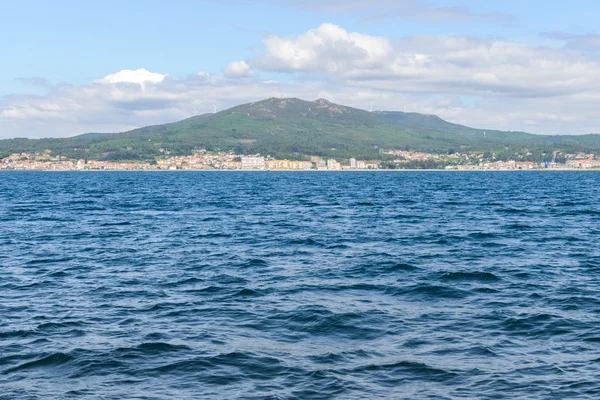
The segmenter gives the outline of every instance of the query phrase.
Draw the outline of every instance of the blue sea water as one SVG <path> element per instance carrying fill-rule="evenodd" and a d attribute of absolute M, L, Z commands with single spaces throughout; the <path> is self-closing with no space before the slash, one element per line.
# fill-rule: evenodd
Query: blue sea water
<path fill-rule="evenodd" d="M 600 398 L 600 174 L 561 172 L 495 172 L 217 173 L 149 172 L 61 173 L 9 172 L 0 174 L 0 399 L 596 399 Z"/>

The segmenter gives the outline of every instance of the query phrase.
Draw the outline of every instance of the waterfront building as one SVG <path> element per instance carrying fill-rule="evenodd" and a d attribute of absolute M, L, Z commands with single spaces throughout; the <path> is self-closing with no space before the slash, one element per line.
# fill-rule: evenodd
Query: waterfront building
<path fill-rule="evenodd" d="M 268 169 L 277 170 L 304 170 L 312 168 L 312 163 L 308 161 L 301 161 L 279 160 L 267 160 L 266 165 Z"/>
<path fill-rule="evenodd" d="M 350 164 L 350 168 L 352 169 L 356 169 L 357 167 L 357 160 L 354 158 L 350 158 L 349 162 Z"/>
<path fill-rule="evenodd" d="M 327 169 L 330 170 L 340 170 L 341 168 L 341 164 L 334 159 L 328 159 L 327 162 Z"/>
<path fill-rule="evenodd" d="M 241 158 L 241 168 L 244 169 L 264 169 L 265 167 L 265 158 L 263 157 L 250 157 L 244 156 L 242 157 Z"/>

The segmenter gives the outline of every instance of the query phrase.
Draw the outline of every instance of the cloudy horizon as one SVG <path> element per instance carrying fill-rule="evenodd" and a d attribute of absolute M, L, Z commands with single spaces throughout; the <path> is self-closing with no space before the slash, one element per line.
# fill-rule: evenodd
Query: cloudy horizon
<path fill-rule="evenodd" d="M 481 128 L 548 134 L 575 134 L 600 133 L 596 110 L 600 95 L 600 37 L 585 16 L 600 8 L 590 1 L 574 1 L 569 8 L 522 6 L 512 1 L 483 6 L 473 1 L 370 1 L 290 1 L 281 3 L 265 0 L 255 3 L 239 0 L 195 2 L 176 0 L 175 5 L 189 7 L 206 21 L 195 26 L 193 18 L 175 10 L 153 10 L 136 15 L 136 1 L 123 6 L 118 16 L 86 6 L 75 6 L 64 18 L 65 26 L 54 20 L 42 39 L 42 31 L 22 33 L 14 22 L 25 6 L 9 5 L 0 18 L 9 64 L 3 65 L 0 83 L 0 138 L 25 137 L 66 137 L 88 132 L 119 132 L 143 126 L 170 122 L 270 97 L 296 97 L 308 100 L 321 98 L 357 108 L 434 114 L 451 122 Z M 49 11 L 41 8 L 29 16 L 32 23 Z M 173 12 L 184 21 L 156 23 L 169 17 Z M 233 15 L 221 24 L 209 17 Z M 102 24 L 109 21 L 115 32 L 104 32 Z M 284 23 L 289 15 L 295 16 L 294 22 Z M 201 39 L 188 38 L 193 33 Z M 47 58 L 36 61 L 36 55 Z"/>

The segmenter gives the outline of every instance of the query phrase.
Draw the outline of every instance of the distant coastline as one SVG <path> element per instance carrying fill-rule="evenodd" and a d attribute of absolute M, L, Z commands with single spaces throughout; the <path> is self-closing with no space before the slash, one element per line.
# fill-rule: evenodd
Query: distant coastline
<path fill-rule="evenodd" d="M 1 169 L 0 173 L 119 173 L 123 172 L 142 173 L 295 173 L 377 173 L 428 172 L 467 173 L 482 173 L 489 172 L 510 173 L 527 172 L 525 173 L 540 172 L 546 173 L 559 172 L 600 172 L 600 168 L 579 169 L 573 168 L 551 168 L 546 169 L 536 169 L 514 170 L 507 169 L 503 170 L 495 169 L 465 169 L 461 170 L 453 169 L 373 169 L 351 170 L 250 170 L 252 169 L 244 170 L 240 169 L 234 170 L 221 169 L 192 170 L 128 169 L 87 170 L 19 170 Z"/>

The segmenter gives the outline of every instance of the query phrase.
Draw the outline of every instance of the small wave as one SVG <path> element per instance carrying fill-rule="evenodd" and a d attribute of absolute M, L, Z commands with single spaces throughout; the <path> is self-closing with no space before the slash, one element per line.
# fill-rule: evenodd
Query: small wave
<path fill-rule="evenodd" d="M 347 338 L 364 340 L 373 339 L 385 335 L 386 331 L 377 327 L 381 325 L 377 323 L 379 319 L 378 313 L 334 313 L 328 310 L 320 308 L 310 308 L 308 309 L 301 309 L 289 312 L 279 313 L 269 318 L 270 321 L 274 323 L 281 329 L 286 329 L 296 334 L 301 333 L 306 333 L 317 336 L 338 336 Z"/>
<path fill-rule="evenodd" d="M 232 238 L 233 236 L 234 235 L 223 233 L 202 233 L 204 234 L 193 235 L 188 238 L 191 239 L 208 239 L 227 238 Z"/>
<path fill-rule="evenodd" d="M 501 279 L 492 273 L 488 272 L 482 272 L 476 271 L 474 272 L 447 272 L 442 275 L 441 279 L 444 281 L 463 281 L 486 282 L 493 282 L 498 281 Z"/>
<path fill-rule="evenodd" d="M 205 282 L 205 280 L 199 278 L 191 277 L 193 278 L 189 278 L 163 284 L 163 286 L 171 288 L 175 288 L 185 286 L 200 284 Z"/>
<path fill-rule="evenodd" d="M 390 381 L 394 381 L 398 382 L 399 379 L 418 378 L 419 380 L 432 381 L 446 381 L 456 377 L 457 373 L 440 368 L 436 368 L 420 362 L 402 361 L 384 364 L 370 364 L 354 368 L 349 372 L 359 374 L 368 373 L 371 377 L 371 373 L 375 372 L 379 373 L 376 379 Z"/>
<path fill-rule="evenodd" d="M 24 363 L 12 368 L 7 369 L 4 373 L 8 374 L 28 370 L 47 367 L 55 367 L 63 365 L 68 363 L 74 360 L 73 356 L 63 353 L 58 352 L 43 357 L 37 360 Z"/>
<path fill-rule="evenodd" d="M 70 274 L 64 271 L 55 271 L 57 272 L 52 272 L 47 275 L 47 276 L 57 278 L 61 278 L 70 276 Z"/>
<path fill-rule="evenodd" d="M 268 267 L 269 263 L 266 261 L 262 259 L 250 259 L 243 264 L 242 263 L 241 268 L 247 268 L 264 267 Z"/>
<path fill-rule="evenodd" d="M 340 353 L 329 353 L 322 355 L 316 355 L 308 357 L 314 362 L 320 364 L 329 364 L 334 365 L 345 362 L 355 361 L 359 360 L 370 359 L 381 356 L 381 354 L 372 351 L 368 351 L 361 349 L 360 350 L 339 352 Z"/>
<path fill-rule="evenodd" d="M 391 266 L 381 268 L 385 271 L 392 272 L 401 271 L 412 272 L 420 270 L 421 269 L 411 264 L 403 263 L 395 263 L 397 264 L 392 264 Z"/>
<path fill-rule="evenodd" d="M 33 330 L 14 330 L 12 331 L 1 331 L 0 334 L 0 338 L 3 339 L 23 339 L 38 335 L 39 333 Z"/>
<path fill-rule="evenodd" d="M 116 222 L 105 222 L 98 224 L 103 227 L 120 226 L 128 226 L 132 225 L 132 223 L 128 221 L 120 221 Z"/>
<path fill-rule="evenodd" d="M 85 325 L 81 322 L 64 322 L 60 323 L 54 322 L 50 322 L 48 323 L 44 323 L 37 326 L 36 330 L 46 332 L 53 332 L 71 328 L 76 327 L 81 327 Z"/>
<path fill-rule="evenodd" d="M 191 350 L 190 346 L 182 345 L 176 345 L 163 342 L 146 342 L 148 343 L 143 343 L 133 348 L 121 348 L 117 350 L 117 353 L 129 353 L 134 352 L 143 354 L 148 355 L 153 355 L 165 353 L 178 352 L 187 352 Z"/>
<path fill-rule="evenodd" d="M 469 234 L 468 237 L 475 239 L 486 239 L 493 238 L 497 237 L 497 235 L 493 233 L 489 232 L 475 232 Z"/>
<path fill-rule="evenodd" d="M 285 244 L 291 245 L 294 246 L 298 245 L 305 246 L 309 246 L 320 247 L 324 246 L 323 244 L 311 238 L 305 238 L 301 239 L 299 238 L 295 238 L 297 239 L 293 239 L 287 240 Z"/>
<path fill-rule="evenodd" d="M 249 289 L 250 288 L 245 288 L 241 290 L 234 294 L 234 297 L 259 297 L 264 295 L 264 294 L 257 290 Z"/>
<path fill-rule="evenodd" d="M 26 265 L 32 265 L 30 266 L 39 265 L 51 264 L 60 263 L 67 263 L 73 260 L 73 257 L 62 257 L 54 258 L 50 257 L 48 258 L 40 258 L 31 260 L 26 262 Z"/>
<path fill-rule="evenodd" d="M 429 300 L 454 299 L 461 299 L 469 296 L 470 292 L 456 288 L 446 286 L 423 284 L 406 288 L 395 289 L 392 294 L 399 297 L 404 297 L 423 298 Z"/>
<path fill-rule="evenodd" d="M 244 379 L 272 379 L 272 377 L 288 372 L 290 370 L 284 366 L 279 359 L 271 357 L 258 356 L 251 353 L 239 352 L 232 352 L 211 356 L 194 357 L 196 358 L 171 363 L 155 368 L 154 372 L 160 375 L 165 374 L 177 374 L 188 373 L 196 375 L 200 372 L 209 370 L 212 374 L 203 374 L 199 379 L 218 385 L 224 385 Z M 239 372 L 232 372 L 235 370 Z"/>

